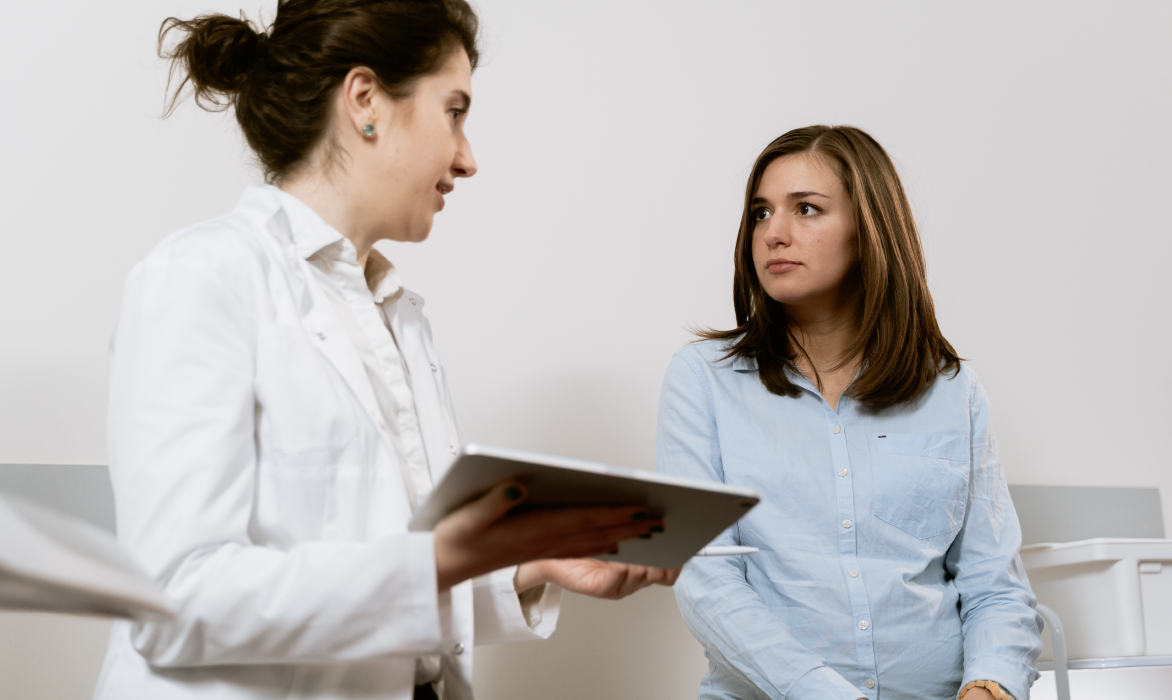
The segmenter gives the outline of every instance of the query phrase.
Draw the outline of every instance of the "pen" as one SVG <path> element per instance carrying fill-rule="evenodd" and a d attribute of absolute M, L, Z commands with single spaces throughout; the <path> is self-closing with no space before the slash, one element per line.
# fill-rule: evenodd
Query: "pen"
<path fill-rule="evenodd" d="M 741 546 L 710 546 L 701 549 L 695 556 L 734 556 L 751 554 L 759 551 L 757 547 Z"/>

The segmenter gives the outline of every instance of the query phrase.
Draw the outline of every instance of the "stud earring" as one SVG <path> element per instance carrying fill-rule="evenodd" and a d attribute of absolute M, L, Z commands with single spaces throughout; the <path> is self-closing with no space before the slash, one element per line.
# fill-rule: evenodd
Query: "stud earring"
<path fill-rule="evenodd" d="M 373 136 L 375 132 L 375 128 L 373 124 L 367 124 L 363 129 L 363 134 L 369 137 Z"/>

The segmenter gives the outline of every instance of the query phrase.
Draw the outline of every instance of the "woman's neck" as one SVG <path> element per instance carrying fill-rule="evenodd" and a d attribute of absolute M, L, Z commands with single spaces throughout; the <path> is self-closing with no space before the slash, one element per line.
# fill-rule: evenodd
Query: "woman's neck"
<path fill-rule="evenodd" d="M 816 384 L 824 399 L 836 410 L 840 399 L 857 372 L 861 358 L 857 355 L 848 359 L 846 355 L 857 336 L 858 326 L 854 304 L 846 299 L 833 304 L 785 306 L 785 310 L 791 335 L 801 349 L 794 360 L 799 369 Z"/>

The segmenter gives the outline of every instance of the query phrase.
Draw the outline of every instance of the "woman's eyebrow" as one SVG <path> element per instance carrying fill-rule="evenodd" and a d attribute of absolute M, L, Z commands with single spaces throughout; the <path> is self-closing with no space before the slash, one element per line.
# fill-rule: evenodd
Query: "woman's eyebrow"
<path fill-rule="evenodd" d="M 791 192 L 787 195 L 787 199 L 802 199 L 815 196 L 830 199 L 828 195 L 812 191 L 799 191 L 797 192 Z"/>

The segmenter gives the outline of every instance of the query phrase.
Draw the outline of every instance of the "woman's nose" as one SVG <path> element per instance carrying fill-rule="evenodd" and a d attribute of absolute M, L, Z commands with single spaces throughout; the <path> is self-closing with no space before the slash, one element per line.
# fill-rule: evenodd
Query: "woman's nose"
<path fill-rule="evenodd" d="M 784 222 L 781 217 L 776 216 L 767 221 L 768 227 L 763 238 L 765 243 L 770 247 L 787 246 L 792 243 L 791 233 L 788 226 Z"/>

